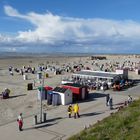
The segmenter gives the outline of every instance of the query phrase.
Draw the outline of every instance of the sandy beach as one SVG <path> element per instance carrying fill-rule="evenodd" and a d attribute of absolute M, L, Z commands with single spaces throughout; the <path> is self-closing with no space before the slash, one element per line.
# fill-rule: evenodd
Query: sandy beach
<path fill-rule="evenodd" d="M 10 75 L 8 70 L 9 66 L 11 66 L 15 68 L 23 68 L 21 67 L 30 65 L 32 67 L 36 67 L 40 64 L 49 65 L 56 65 L 54 66 L 60 65 L 67 64 L 71 62 L 77 62 L 81 59 L 77 57 L 64 57 L 54 57 L 50 58 L 46 57 L 36 58 L 37 57 L 27 58 L 22 58 L 18 57 L 20 58 L 11 58 L 1 59 L 0 62 L 0 89 L 1 93 L 6 88 L 11 89 L 10 98 L 5 100 L 1 99 L 0 102 L 0 124 L 4 124 L 11 121 L 15 119 L 20 112 L 24 112 L 24 116 L 28 116 L 39 113 L 40 107 L 40 101 L 37 101 L 37 88 L 42 85 L 37 80 L 36 75 L 37 74 L 28 74 L 28 80 L 23 80 L 23 76 L 18 73 L 14 72 L 14 76 Z M 66 75 L 65 74 L 61 75 L 55 75 L 52 71 L 50 74 L 49 72 L 49 77 L 45 79 L 44 85 L 48 85 L 54 87 L 58 85 L 60 85 L 62 76 Z M 34 80 L 36 80 L 36 85 L 33 90 L 27 91 L 27 84 L 29 83 L 33 83 Z M 46 103 L 44 101 L 44 109 L 49 109 L 46 107 Z M 70 73 L 66 73 L 67 76 Z M 53 106 L 49 106 L 50 109 Z"/>
<path fill-rule="evenodd" d="M 10 122 L 14 121 L 19 113 L 22 112 L 24 113 L 24 117 L 28 117 L 39 113 L 40 109 L 40 101 L 37 100 L 37 88 L 42 85 L 41 84 L 37 79 L 35 74 L 30 74 L 32 73 L 27 74 L 29 79 L 25 80 L 24 80 L 22 75 L 18 73 L 14 72 L 14 76 L 10 75 L 8 70 L 9 66 L 20 69 L 24 66 L 29 66 L 37 68 L 40 65 L 47 65 L 58 67 L 66 66 L 67 65 L 72 67 L 77 64 L 81 64 L 80 63 L 84 65 L 84 67 L 88 67 L 93 70 L 99 70 L 99 67 L 93 64 L 93 60 L 91 60 L 90 56 L 77 56 L 79 57 L 73 56 L 46 57 L 42 56 L 44 57 L 30 57 L 6 58 L 0 59 L 0 90 L 1 94 L 2 92 L 5 88 L 7 88 L 11 90 L 10 97 L 9 99 L 0 99 L 0 125 L 3 125 Z M 108 63 L 115 64 L 118 62 L 121 64 L 125 61 L 129 61 L 135 63 L 137 63 L 137 67 L 139 64 L 139 57 L 138 57 L 134 55 L 105 55 L 107 59 L 105 60 L 96 60 L 96 62 L 100 65 Z M 45 77 L 44 81 L 44 85 L 46 85 L 54 87 L 59 86 L 61 83 L 62 78 L 66 76 L 71 76 L 73 72 L 63 72 L 62 74 L 58 75 L 54 74 L 54 72 L 49 72 L 48 70 L 49 77 Z M 139 79 L 140 77 L 135 71 L 129 71 L 129 78 L 132 79 Z M 57 107 L 52 106 L 48 106 L 44 100 L 43 103 L 43 110 L 49 110 Z M 33 86 L 33 90 L 27 90 L 27 84 L 29 83 L 33 83 L 34 81 L 36 82 L 34 88 Z M 131 94 L 131 90 L 127 92 L 129 92 L 129 94 Z M 138 97 L 140 96 L 138 95 L 134 95 Z"/>

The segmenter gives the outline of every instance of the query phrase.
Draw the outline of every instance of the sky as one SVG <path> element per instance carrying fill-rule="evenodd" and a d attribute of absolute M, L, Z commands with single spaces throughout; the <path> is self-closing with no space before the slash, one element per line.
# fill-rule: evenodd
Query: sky
<path fill-rule="evenodd" d="M 0 0 L 0 52 L 14 52 L 37 53 L 55 53 L 59 52 L 64 53 L 108 53 L 117 54 L 121 53 L 128 54 L 130 53 L 135 54 L 135 53 L 140 54 L 140 0 L 21 0 Z"/>

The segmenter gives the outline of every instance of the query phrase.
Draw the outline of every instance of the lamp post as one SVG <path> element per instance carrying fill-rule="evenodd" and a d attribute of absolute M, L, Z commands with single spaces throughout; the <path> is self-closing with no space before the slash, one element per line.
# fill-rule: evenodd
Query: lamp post
<path fill-rule="evenodd" d="M 42 123 L 42 109 L 43 111 L 42 104 L 42 97 L 43 93 L 44 81 L 44 74 L 43 72 L 42 84 L 41 91 L 41 95 L 40 108 L 40 123 Z"/>

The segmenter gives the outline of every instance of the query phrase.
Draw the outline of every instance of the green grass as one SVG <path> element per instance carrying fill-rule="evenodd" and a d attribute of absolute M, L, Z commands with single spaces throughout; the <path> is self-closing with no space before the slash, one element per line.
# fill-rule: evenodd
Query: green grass
<path fill-rule="evenodd" d="M 123 109 L 118 112 L 115 113 L 99 122 L 87 129 L 80 132 L 79 134 L 75 135 L 68 139 L 69 140 L 140 140 L 140 100 L 133 102 L 130 106 Z"/>

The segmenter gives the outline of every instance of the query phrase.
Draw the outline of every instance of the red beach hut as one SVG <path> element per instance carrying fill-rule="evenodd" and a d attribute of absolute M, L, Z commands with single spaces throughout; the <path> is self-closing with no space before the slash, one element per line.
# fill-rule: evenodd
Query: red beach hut
<path fill-rule="evenodd" d="M 73 99 L 74 101 L 79 100 L 83 99 L 81 100 L 83 100 L 87 98 L 88 96 L 88 90 L 87 86 L 80 85 L 80 84 L 71 83 L 67 83 L 60 86 L 64 87 L 62 88 L 67 88 L 71 90 L 73 94 Z"/>

